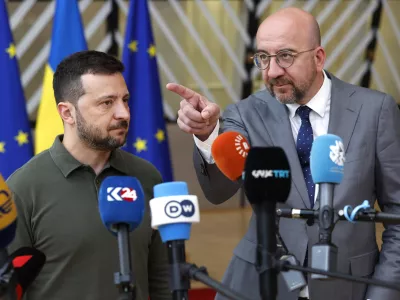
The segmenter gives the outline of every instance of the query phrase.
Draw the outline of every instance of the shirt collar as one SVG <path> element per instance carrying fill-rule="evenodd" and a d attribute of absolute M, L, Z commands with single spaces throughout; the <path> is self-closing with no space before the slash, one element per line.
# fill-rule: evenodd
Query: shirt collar
<path fill-rule="evenodd" d="M 51 156 L 54 162 L 63 174 L 66 177 L 76 169 L 80 168 L 85 166 L 70 154 L 64 146 L 62 142 L 63 138 L 62 134 L 56 137 L 54 142 L 52 146 L 49 150 Z M 109 162 L 105 165 L 105 169 L 111 166 L 117 170 L 125 174 L 128 174 L 127 168 L 124 162 L 120 148 L 112 151 L 110 157 Z"/>
<path fill-rule="evenodd" d="M 330 78 L 326 75 L 325 71 L 323 70 L 324 79 L 323 83 L 321 87 L 317 93 L 306 105 L 319 115 L 320 117 L 324 117 L 326 110 L 326 108 L 329 98 L 330 100 L 331 82 Z M 295 103 L 293 104 L 286 104 L 287 108 L 288 106 L 289 114 L 290 118 L 294 118 L 296 113 L 297 108 L 301 105 Z"/>

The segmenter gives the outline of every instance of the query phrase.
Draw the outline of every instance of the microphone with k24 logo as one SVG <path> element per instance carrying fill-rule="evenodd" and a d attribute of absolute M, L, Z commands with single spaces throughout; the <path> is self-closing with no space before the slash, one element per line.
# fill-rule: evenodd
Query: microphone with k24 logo
<path fill-rule="evenodd" d="M 120 272 L 115 273 L 115 285 L 120 289 L 121 299 L 135 299 L 135 294 L 134 275 L 131 270 L 131 258 L 129 238 L 129 233 L 138 227 L 142 221 L 144 213 L 144 193 L 140 183 L 135 177 L 121 176 L 111 176 L 104 179 L 99 190 L 99 210 L 102 221 L 107 228 L 112 234 L 117 235 L 118 241 L 120 265 Z"/>
<path fill-rule="evenodd" d="M 310 160 L 310 166 L 312 178 L 315 184 L 319 184 L 320 192 L 319 225 L 319 242 L 312 247 L 312 258 L 311 267 L 317 269 L 334 272 L 337 268 L 337 257 L 338 249 L 331 241 L 331 236 L 334 226 L 334 215 L 333 202 L 334 186 L 342 181 L 343 177 L 345 160 L 343 143 L 341 138 L 332 134 L 326 134 L 318 137 L 314 140 L 311 151 Z M 329 279 L 328 275 L 312 274 L 310 278 L 317 279 Z"/>
<path fill-rule="evenodd" d="M 159 230 L 162 241 L 167 244 L 170 267 L 170 287 L 172 294 L 174 300 L 188 300 L 188 290 L 190 287 L 190 281 L 188 276 L 182 275 L 181 268 L 181 264 L 186 263 L 185 246 L 185 241 L 190 238 L 191 223 L 196 223 L 200 221 L 199 208 L 197 196 L 192 195 L 188 195 L 188 188 L 186 182 L 167 182 L 154 186 L 154 197 L 150 202 L 150 206 L 152 218 L 152 227 Z"/>

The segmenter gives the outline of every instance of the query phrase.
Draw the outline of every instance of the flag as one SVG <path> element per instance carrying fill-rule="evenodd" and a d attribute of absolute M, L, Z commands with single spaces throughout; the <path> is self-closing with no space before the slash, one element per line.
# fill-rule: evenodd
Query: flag
<path fill-rule="evenodd" d="M 55 14 L 53 19 L 53 23 L 51 41 L 51 49 L 47 65 L 45 67 L 41 101 L 38 111 L 35 138 L 35 154 L 39 153 L 51 147 L 56 136 L 64 132 L 62 120 L 58 113 L 52 86 L 53 76 L 57 66 L 63 59 L 73 53 L 80 51 L 87 50 L 86 40 L 84 34 L 80 12 L 78 6 L 77 0 L 56 0 L 55 7 Z"/>
<path fill-rule="evenodd" d="M 8 14 L 5 1 L 1 0 L 0 3 L 0 88 L 1 95 L 0 100 L 0 172 L 6 180 L 16 169 L 17 169 L 27 162 L 33 155 L 33 148 L 30 125 L 26 109 L 26 101 L 20 79 L 20 73 L 16 53 L 16 49 L 9 23 Z"/>
<path fill-rule="evenodd" d="M 173 179 L 168 139 L 164 117 L 161 90 L 156 57 L 156 49 L 153 37 L 150 15 L 149 14 L 147 0 L 131 0 L 130 4 L 127 22 L 123 52 L 123 62 L 125 67 L 124 76 L 130 95 L 130 104 L 131 119 L 127 141 L 123 148 L 124 149 L 152 163 L 158 170 L 161 174 L 164 182 L 172 181 Z"/>

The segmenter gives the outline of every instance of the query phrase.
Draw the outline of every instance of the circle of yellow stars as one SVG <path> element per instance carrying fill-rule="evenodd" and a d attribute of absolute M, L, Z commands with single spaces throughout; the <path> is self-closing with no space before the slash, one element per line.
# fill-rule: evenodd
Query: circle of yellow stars
<path fill-rule="evenodd" d="M 23 146 L 24 144 L 28 144 L 29 142 L 29 135 L 28 133 L 21 130 L 19 130 L 17 135 L 14 138 L 17 142 L 19 146 Z M 4 141 L 0 141 L 0 153 L 5 153 L 6 151 L 6 144 Z"/>
<path fill-rule="evenodd" d="M 133 40 L 128 44 L 128 48 L 132 51 L 130 52 L 138 52 L 138 44 L 139 44 L 137 40 Z M 151 45 L 147 48 L 147 52 L 151 58 L 156 56 L 156 48 L 154 44 L 150 44 Z"/>
<path fill-rule="evenodd" d="M 139 153 L 147 150 L 147 140 L 143 139 L 142 139 L 139 137 L 138 137 L 133 145 L 136 149 L 136 152 Z M 164 141 L 165 139 L 165 133 L 162 129 L 158 129 L 156 134 L 154 136 L 157 140 L 160 143 Z"/>
<path fill-rule="evenodd" d="M 142 138 L 138 137 L 133 145 L 136 149 L 136 152 L 139 153 L 143 151 L 147 151 L 147 140 Z M 129 48 L 131 52 L 137 52 L 139 51 L 138 46 L 139 42 L 136 40 L 132 40 L 128 45 L 127 47 Z M 165 140 L 165 133 L 162 129 L 158 129 L 156 134 L 154 135 L 158 142 L 160 143 Z M 154 44 L 150 44 L 151 45 L 147 48 L 147 52 L 151 58 L 156 56 L 156 48 Z"/>

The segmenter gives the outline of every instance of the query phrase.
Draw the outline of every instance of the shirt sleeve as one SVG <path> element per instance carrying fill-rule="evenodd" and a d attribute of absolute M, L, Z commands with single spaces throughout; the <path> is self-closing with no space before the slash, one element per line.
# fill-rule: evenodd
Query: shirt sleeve
<path fill-rule="evenodd" d="M 24 201 L 14 192 L 12 192 L 12 197 L 17 209 L 17 222 L 15 238 L 9 246 L 8 251 L 10 254 L 18 249 L 22 247 L 34 247 L 34 242 L 30 219 L 30 207 L 29 203 Z"/>
<path fill-rule="evenodd" d="M 195 143 L 201 154 L 207 163 L 211 164 L 215 163 L 214 159 L 213 159 L 211 151 L 211 147 L 213 143 L 218 136 L 220 126 L 219 123 L 219 119 L 213 131 L 207 140 L 203 141 L 199 140 L 194 134 L 193 136 Z"/>

